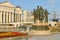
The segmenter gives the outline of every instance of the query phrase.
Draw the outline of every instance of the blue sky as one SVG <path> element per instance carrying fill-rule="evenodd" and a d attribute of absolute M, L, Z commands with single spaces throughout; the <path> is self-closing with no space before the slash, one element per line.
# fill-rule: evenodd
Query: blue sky
<path fill-rule="evenodd" d="M 60 0 L 7 0 L 10 2 L 14 5 L 17 6 L 18 5 L 24 10 L 33 11 L 33 9 L 35 9 L 38 5 L 43 7 L 43 8 L 48 10 L 52 15 L 53 11 L 56 11 L 57 15 L 57 17 L 59 17 L 60 19 Z M 4 2 L 6 0 L 0 0 L 0 2 Z"/>

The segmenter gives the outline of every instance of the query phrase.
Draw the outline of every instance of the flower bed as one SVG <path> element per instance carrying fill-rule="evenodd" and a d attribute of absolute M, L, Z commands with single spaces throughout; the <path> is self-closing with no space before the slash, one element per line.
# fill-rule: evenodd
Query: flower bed
<path fill-rule="evenodd" d="M 11 37 L 22 36 L 28 36 L 28 34 L 26 33 L 14 32 L 0 32 L 0 38 Z"/>

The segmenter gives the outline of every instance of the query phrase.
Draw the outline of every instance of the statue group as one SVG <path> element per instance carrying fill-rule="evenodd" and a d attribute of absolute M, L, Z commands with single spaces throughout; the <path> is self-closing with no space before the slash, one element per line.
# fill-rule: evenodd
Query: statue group
<path fill-rule="evenodd" d="M 33 13 L 34 19 L 35 24 L 38 19 L 39 21 L 39 22 L 43 23 L 43 22 L 47 23 L 48 21 L 48 14 L 49 14 L 47 10 L 48 9 L 43 9 L 41 5 L 40 7 L 38 6 L 37 5 L 37 9 L 34 9 Z"/>

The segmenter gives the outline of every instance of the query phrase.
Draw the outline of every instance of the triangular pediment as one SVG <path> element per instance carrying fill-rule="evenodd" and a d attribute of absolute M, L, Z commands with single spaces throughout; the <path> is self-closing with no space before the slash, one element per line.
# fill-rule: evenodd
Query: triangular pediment
<path fill-rule="evenodd" d="M 5 2 L 1 2 L 0 5 L 12 7 L 13 7 L 15 6 L 11 4 L 11 3 L 7 1 Z"/>

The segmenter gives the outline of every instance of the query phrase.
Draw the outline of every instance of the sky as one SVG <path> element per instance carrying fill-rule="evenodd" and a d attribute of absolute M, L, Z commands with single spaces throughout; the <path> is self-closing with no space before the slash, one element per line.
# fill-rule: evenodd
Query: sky
<path fill-rule="evenodd" d="M 60 19 L 60 0 L 7 0 L 8 1 L 10 2 L 15 6 L 19 5 L 23 10 L 34 11 L 32 10 L 37 8 L 37 6 L 41 6 L 45 9 L 47 9 L 50 14 L 51 12 L 50 17 L 53 16 L 53 11 L 56 11 L 58 19 L 59 17 Z M 0 2 L 2 2 L 7 1 L 5 0 L 0 0 Z"/>

